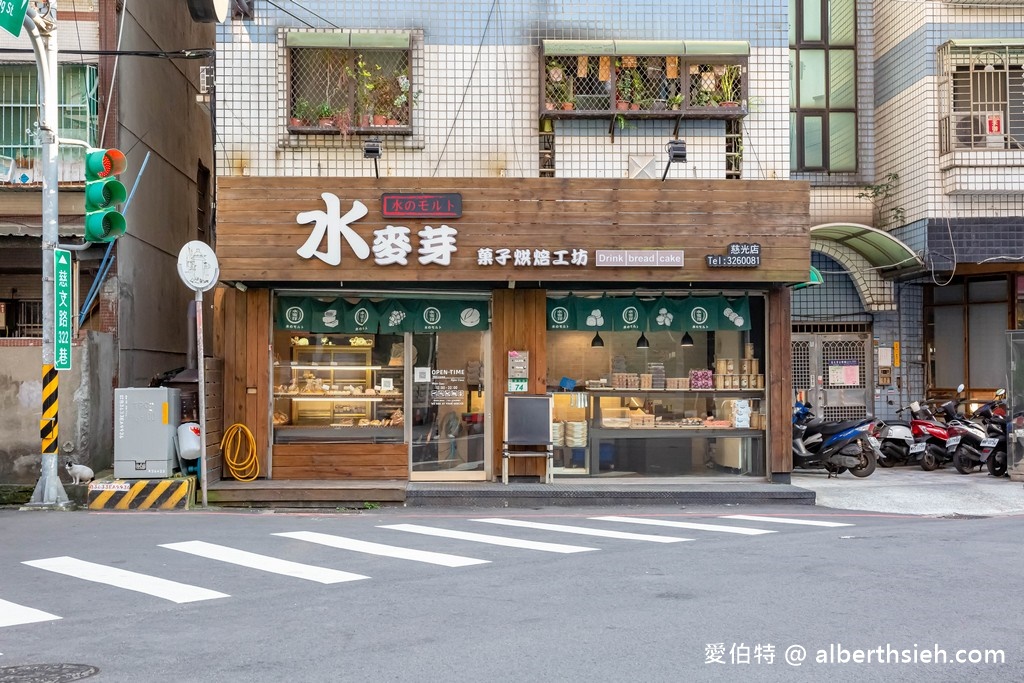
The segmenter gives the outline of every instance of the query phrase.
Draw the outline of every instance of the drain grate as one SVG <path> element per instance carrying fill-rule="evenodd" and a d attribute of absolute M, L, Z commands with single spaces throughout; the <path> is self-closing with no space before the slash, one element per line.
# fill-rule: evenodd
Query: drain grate
<path fill-rule="evenodd" d="M 60 663 L 56 664 L 46 664 L 0 667 L 0 683 L 67 683 L 84 679 L 99 673 L 99 668 L 90 665 L 67 663 Z"/>
<path fill-rule="evenodd" d="M 990 517 L 981 515 L 969 515 L 958 513 L 955 513 L 947 515 L 943 515 L 938 518 L 943 519 L 950 519 L 967 520 L 986 519 Z"/>

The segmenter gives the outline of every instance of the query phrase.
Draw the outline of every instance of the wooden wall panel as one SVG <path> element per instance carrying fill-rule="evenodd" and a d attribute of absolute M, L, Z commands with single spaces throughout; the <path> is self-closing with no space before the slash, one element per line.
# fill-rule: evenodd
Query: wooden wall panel
<path fill-rule="evenodd" d="M 740 278 L 753 282 L 802 282 L 809 267 L 810 239 L 809 184 L 797 181 L 732 181 L 695 180 L 664 183 L 656 180 L 590 179 L 413 178 L 224 177 L 218 179 L 218 255 L 223 279 L 248 281 L 322 281 L 431 282 L 440 277 L 456 281 L 556 281 L 729 282 Z M 380 199 L 384 192 L 459 192 L 463 200 L 463 217 L 450 219 L 402 219 L 415 235 L 425 225 L 447 224 L 458 230 L 457 249 L 449 266 L 423 265 L 411 258 L 407 266 L 378 266 L 373 259 L 359 260 L 345 244 L 340 267 L 297 256 L 296 251 L 312 235 L 313 226 L 296 223 L 300 212 L 326 210 L 321 192 L 335 192 L 345 210 L 358 199 L 370 212 L 349 226 L 370 244 L 374 232 L 395 220 L 383 218 Z M 588 249 L 590 260 L 586 265 L 544 267 L 478 264 L 477 251 L 481 248 Z M 596 249 L 654 249 L 683 249 L 686 258 L 683 268 L 608 268 L 594 265 Z M 760 243 L 762 250 L 762 266 L 744 269 L 707 267 L 704 256 L 724 253 L 731 242 Z"/>
<path fill-rule="evenodd" d="M 274 446 L 274 478 L 283 480 L 306 479 L 335 480 L 408 480 L 408 448 L 406 444 L 361 444 L 281 444 Z"/>
<path fill-rule="evenodd" d="M 205 429 L 207 452 L 207 465 L 208 481 L 219 481 L 222 477 L 222 456 L 220 448 L 224 428 L 223 411 L 223 361 L 218 358 L 205 358 L 204 370 L 206 421 Z"/>
<path fill-rule="evenodd" d="M 501 452 L 504 429 L 504 397 L 508 384 L 508 354 L 509 350 L 528 351 L 530 367 L 529 393 L 545 393 L 547 386 L 546 346 L 547 342 L 546 317 L 546 290 L 523 290 L 505 289 L 493 291 L 492 327 L 491 332 L 493 366 L 491 386 L 495 387 L 493 403 L 494 417 L 492 427 L 494 431 L 493 472 L 500 476 L 502 464 Z M 510 476 L 541 476 L 546 463 L 541 458 L 512 458 L 510 462 Z"/>
<path fill-rule="evenodd" d="M 269 475 L 269 462 L 270 379 L 269 372 L 270 324 L 270 290 L 251 288 L 244 293 L 232 288 L 218 288 L 215 293 L 215 353 L 223 359 L 223 424 L 225 428 L 237 423 L 244 424 L 254 435 L 262 478 Z"/>
<path fill-rule="evenodd" d="M 769 433 L 767 441 L 769 473 L 789 474 L 792 470 L 792 413 L 791 409 L 793 397 L 791 335 L 791 289 L 783 286 L 774 286 L 769 291 L 767 306 L 768 322 L 768 351 Z"/>

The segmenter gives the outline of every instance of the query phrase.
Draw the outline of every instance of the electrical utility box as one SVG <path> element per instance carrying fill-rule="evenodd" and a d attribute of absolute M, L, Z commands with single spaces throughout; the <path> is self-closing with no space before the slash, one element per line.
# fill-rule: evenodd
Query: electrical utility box
<path fill-rule="evenodd" d="M 166 478 L 172 475 L 176 464 L 176 432 L 181 419 L 181 401 L 179 388 L 129 388 L 115 389 L 114 462 L 114 477 L 120 479 Z"/>

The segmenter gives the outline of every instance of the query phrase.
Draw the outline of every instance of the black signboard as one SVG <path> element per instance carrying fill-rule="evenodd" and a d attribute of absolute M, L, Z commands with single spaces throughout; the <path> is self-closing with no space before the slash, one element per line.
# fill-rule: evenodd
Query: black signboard
<path fill-rule="evenodd" d="M 382 214 L 384 218 L 458 218 L 462 216 L 462 199 L 460 193 L 384 193 L 382 197 Z"/>

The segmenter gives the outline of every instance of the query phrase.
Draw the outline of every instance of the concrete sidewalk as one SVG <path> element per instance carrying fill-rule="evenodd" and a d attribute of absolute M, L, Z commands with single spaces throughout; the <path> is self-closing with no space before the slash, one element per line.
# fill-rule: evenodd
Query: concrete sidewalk
<path fill-rule="evenodd" d="M 1024 513 L 1024 484 L 1005 478 L 995 478 L 984 472 L 961 475 L 951 465 L 928 473 L 917 467 L 878 468 L 871 476 L 862 479 L 846 474 L 828 480 L 825 472 L 797 470 L 792 473 L 792 485 L 816 492 L 816 505 L 833 508 L 891 513 L 927 515 L 999 515 Z"/>

